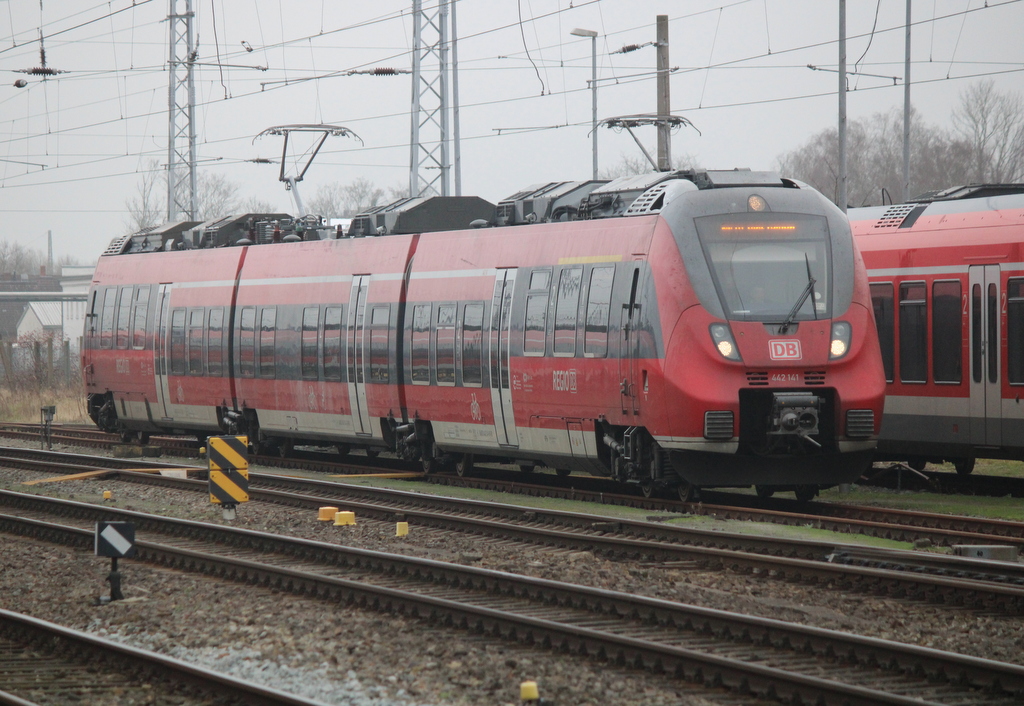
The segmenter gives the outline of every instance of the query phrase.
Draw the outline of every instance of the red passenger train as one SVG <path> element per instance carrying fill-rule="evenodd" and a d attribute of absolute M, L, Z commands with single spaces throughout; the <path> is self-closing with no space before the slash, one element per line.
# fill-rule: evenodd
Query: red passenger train
<path fill-rule="evenodd" d="M 254 443 L 286 452 L 294 443 L 393 451 L 432 469 L 451 461 L 461 473 L 482 458 L 608 476 L 645 489 L 675 489 L 688 499 L 698 487 L 759 485 L 767 491 L 787 488 L 811 498 L 819 487 L 855 480 L 870 461 L 881 418 L 884 382 L 865 271 L 844 216 L 815 190 L 770 173 L 734 171 L 655 174 L 612 181 L 534 186 L 495 208 L 478 199 L 409 199 L 355 219 L 347 236 L 310 229 L 283 237 L 252 217 L 202 225 L 180 224 L 116 239 L 99 261 L 90 295 L 83 359 L 90 414 L 101 428 L 130 435 L 246 433 Z"/>
<path fill-rule="evenodd" d="M 930 194 L 904 204 L 850 210 L 849 219 L 867 267 L 888 385 L 884 418 L 878 450 L 880 459 L 909 461 L 913 467 L 923 468 L 925 462 L 951 461 L 960 474 L 970 474 L 977 457 L 1024 459 L 1024 299 L 1024 185 L 973 185 Z"/>

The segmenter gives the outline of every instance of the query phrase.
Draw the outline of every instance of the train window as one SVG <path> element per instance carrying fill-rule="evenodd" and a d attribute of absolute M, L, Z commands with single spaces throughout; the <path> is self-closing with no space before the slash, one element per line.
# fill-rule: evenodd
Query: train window
<path fill-rule="evenodd" d="M 259 352 L 259 377 L 271 378 L 275 377 L 275 348 L 276 326 L 276 308 L 272 307 L 262 309 L 260 323 Z"/>
<path fill-rule="evenodd" d="M 893 382 L 894 354 L 894 300 L 893 285 L 889 283 L 876 283 L 870 285 L 871 297 L 882 357 L 884 371 L 887 382 Z"/>
<path fill-rule="evenodd" d="M 101 321 L 101 335 L 100 344 L 101 348 L 112 348 L 114 319 L 117 291 L 117 287 L 108 287 L 105 291 L 104 295 L 102 316 Z"/>
<path fill-rule="evenodd" d="M 435 344 L 436 378 L 439 385 L 455 385 L 455 337 L 456 305 L 441 305 L 438 309 Z"/>
<path fill-rule="evenodd" d="M 541 289 L 546 291 L 549 287 L 551 271 L 546 269 L 544 270 L 536 270 L 531 273 L 530 286 L 530 290 L 536 290 Z"/>
<path fill-rule="evenodd" d="M 463 320 L 462 355 L 462 377 L 463 385 L 470 386 L 480 386 L 482 382 L 482 342 L 483 336 L 482 329 L 484 306 L 482 302 L 480 303 L 466 304 Z"/>
<path fill-rule="evenodd" d="M 385 383 L 389 382 L 388 354 L 390 305 L 373 306 L 371 313 L 370 330 L 370 382 Z"/>
<path fill-rule="evenodd" d="M 127 349 L 129 342 L 129 328 L 131 309 L 131 305 L 134 288 L 132 285 L 121 288 L 118 306 L 117 320 L 116 347 L 119 349 Z"/>
<path fill-rule="evenodd" d="M 926 297 L 927 291 L 925 282 L 912 282 L 900 284 L 900 321 L 899 325 L 900 345 L 900 374 L 902 382 L 927 383 L 927 304 Z"/>
<path fill-rule="evenodd" d="M 582 267 L 570 267 L 562 270 L 559 283 L 555 311 L 554 352 L 555 356 L 571 356 L 575 354 L 576 340 L 577 316 L 583 269 Z"/>
<path fill-rule="evenodd" d="M 208 321 L 208 355 L 207 368 L 209 376 L 221 376 L 223 372 L 223 325 L 224 309 L 218 307 L 210 310 Z"/>
<path fill-rule="evenodd" d="M 413 310 L 412 341 L 412 383 L 417 384 L 430 384 L 430 363 L 429 359 L 430 347 L 430 326 L 431 304 L 421 304 L 415 306 Z"/>
<path fill-rule="evenodd" d="M 608 342 L 608 330 L 609 310 L 614 274 L 614 266 L 610 267 L 595 267 L 591 273 L 590 284 L 588 294 L 584 344 L 584 355 L 588 357 L 603 357 L 607 354 Z"/>
<path fill-rule="evenodd" d="M 245 307 L 241 309 L 240 324 L 239 347 L 239 369 L 241 377 L 253 377 L 255 372 L 255 307 Z"/>
<path fill-rule="evenodd" d="M 204 310 L 200 308 L 189 310 L 188 335 L 188 367 L 190 375 L 203 375 L 203 369 Z"/>
<path fill-rule="evenodd" d="M 1008 377 L 1010 384 L 1024 384 L 1024 279 L 1016 279 L 1010 278 L 1007 284 L 1008 293 L 1007 316 L 1007 347 Z"/>
<path fill-rule="evenodd" d="M 181 308 L 172 310 L 171 322 L 170 353 L 171 362 L 170 369 L 171 375 L 184 375 L 186 370 L 185 343 L 185 337 L 186 313 L 185 309 Z"/>
<path fill-rule="evenodd" d="M 318 379 L 318 346 L 319 324 L 319 306 L 303 308 L 301 336 L 301 374 L 304 379 Z"/>
<path fill-rule="evenodd" d="M 546 316 L 548 305 L 548 294 L 544 294 L 532 294 L 528 296 L 527 303 L 524 337 L 524 354 L 528 356 L 544 356 L 546 344 Z"/>
<path fill-rule="evenodd" d="M 961 302 L 961 283 L 957 281 L 938 281 L 933 284 L 932 297 L 932 338 L 933 380 L 938 383 L 962 383 L 962 325 Z"/>
<path fill-rule="evenodd" d="M 132 340 L 132 348 L 139 350 L 144 348 L 146 344 L 146 331 L 148 312 L 148 307 L 150 290 L 149 286 L 139 286 L 135 293 L 133 308 L 134 312 Z"/>
<path fill-rule="evenodd" d="M 342 380 L 343 336 L 342 322 L 343 318 L 343 307 L 326 307 L 324 314 L 324 343 L 323 347 L 324 365 L 324 377 L 328 380 Z"/>
<path fill-rule="evenodd" d="M 998 296 L 996 284 L 991 283 L 988 285 L 987 300 L 987 339 L 989 343 L 986 349 L 988 368 L 988 382 L 993 383 L 998 382 L 999 363 L 998 306 Z"/>

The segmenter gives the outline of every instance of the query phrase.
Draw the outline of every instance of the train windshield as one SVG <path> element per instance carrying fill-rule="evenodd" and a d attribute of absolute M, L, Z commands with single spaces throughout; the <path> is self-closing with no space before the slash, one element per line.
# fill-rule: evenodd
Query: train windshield
<path fill-rule="evenodd" d="M 826 217 L 800 214 L 753 212 L 695 218 L 697 231 L 719 295 L 729 319 L 781 322 L 792 314 L 792 321 L 829 318 L 831 314 L 831 268 L 829 232 Z"/>

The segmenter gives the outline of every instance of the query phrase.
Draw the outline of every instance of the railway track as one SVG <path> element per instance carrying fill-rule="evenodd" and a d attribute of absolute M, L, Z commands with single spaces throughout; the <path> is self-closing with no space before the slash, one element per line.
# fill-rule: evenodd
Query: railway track
<path fill-rule="evenodd" d="M 851 544 L 775 538 L 699 529 L 656 522 L 620 520 L 598 515 L 539 509 L 306 479 L 251 473 L 249 491 L 251 499 L 314 511 L 323 505 L 336 505 L 356 512 L 358 516 L 384 522 L 411 521 L 416 527 L 471 534 L 506 543 L 510 539 L 527 544 L 597 552 L 607 556 L 655 563 L 688 562 L 710 569 L 726 568 L 772 578 L 839 587 L 851 591 L 889 595 L 1009 613 L 1024 613 L 1024 565 L 906 551 L 870 550 Z M 155 474 L 120 470 L 117 477 L 134 482 L 164 486 L 205 494 L 208 485 L 202 480 L 165 477 Z M 47 469 L 55 455 L 37 450 L 6 449 L 0 457 L 0 464 L 36 470 Z M 72 459 L 88 462 L 85 468 L 93 469 L 107 459 L 59 454 L 66 472 L 79 470 Z"/>
<path fill-rule="evenodd" d="M 244 681 L 178 660 L 16 613 L 0 609 L 0 703 L 24 706 L 62 703 L 152 703 L 155 697 L 162 703 L 200 706 L 214 702 L 226 706 L 315 706 L 323 704 Z"/>
<path fill-rule="evenodd" d="M 764 698 L 826 704 L 1016 704 L 1024 694 L 1024 667 L 882 640 L 536 578 L 397 555 L 31 495 L 3 492 L 0 531 L 83 548 L 91 547 L 96 519 L 132 521 L 136 526 L 137 560 L 318 598 L 402 614 L 431 623 L 602 660 L 625 667 L 644 669 Z"/>
<path fill-rule="evenodd" d="M 721 518 L 815 527 L 837 532 L 858 534 L 908 542 L 926 539 L 939 546 L 958 544 L 1009 544 L 1024 548 L 1024 524 L 999 520 L 820 502 L 803 503 L 783 498 L 762 499 L 733 493 L 707 492 L 706 502 L 686 503 L 678 501 L 623 492 L 622 485 L 604 479 L 580 476 L 565 478 L 547 474 L 529 474 L 483 467 L 472 478 L 440 473 L 424 477 L 427 482 L 538 497 L 553 497 L 659 511 L 709 515 Z M 394 459 L 357 457 L 341 461 L 335 455 L 297 451 L 289 458 L 257 456 L 251 459 L 253 464 L 340 475 L 408 470 L 408 465 Z M 97 448 L 109 448 L 120 441 L 115 436 L 84 427 L 62 428 L 69 444 L 80 438 Z M 187 449 L 189 455 L 198 456 L 198 442 L 169 436 L 152 439 L 170 454 L 176 449 Z M 22 424 L 0 424 L 0 436 L 38 439 L 38 425 Z"/>

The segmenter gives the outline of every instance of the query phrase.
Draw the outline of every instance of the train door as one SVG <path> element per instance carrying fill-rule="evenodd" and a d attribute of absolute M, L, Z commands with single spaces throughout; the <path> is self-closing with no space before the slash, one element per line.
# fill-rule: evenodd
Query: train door
<path fill-rule="evenodd" d="M 353 276 L 353 284 L 350 299 L 350 322 L 348 328 L 349 386 L 350 404 L 353 428 L 358 435 L 372 435 L 372 430 L 368 410 L 365 385 L 366 371 L 365 372 L 366 352 L 369 342 L 366 336 L 368 329 L 366 325 L 367 292 L 370 279 L 369 275 Z"/>
<path fill-rule="evenodd" d="M 1000 265 L 978 265 L 969 267 L 969 307 L 970 327 L 971 391 L 970 408 L 971 426 L 970 439 L 972 444 L 995 446 L 1001 445 L 1001 387 L 999 354 L 1001 337 L 1000 330 Z"/>
<path fill-rule="evenodd" d="M 635 327 L 639 307 L 637 301 L 640 273 L 640 263 L 635 263 L 633 269 L 628 302 L 623 304 L 620 326 L 619 365 L 619 370 L 621 405 L 623 415 L 639 415 L 639 406 L 636 387 L 636 372 L 638 348 L 637 337 Z"/>
<path fill-rule="evenodd" d="M 517 447 L 519 443 L 512 405 L 510 377 L 510 332 L 512 319 L 511 310 L 517 269 L 504 269 L 497 271 L 492 304 L 492 317 L 489 340 L 490 382 L 496 437 L 500 445 Z"/>
<path fill-rule="evenodd" d="M 170 408 L 169 371 L 169 355 L 170 337 L 169 333 L 170 313 L 170 300 L 171 288 L 169 284 L 159 284 L 158 288 L 156 308 L 156 326 L 154 332 L 154 362 L 157 403 L 154 411 L 162 416 L 163 421 L 173 419 Z"/>

